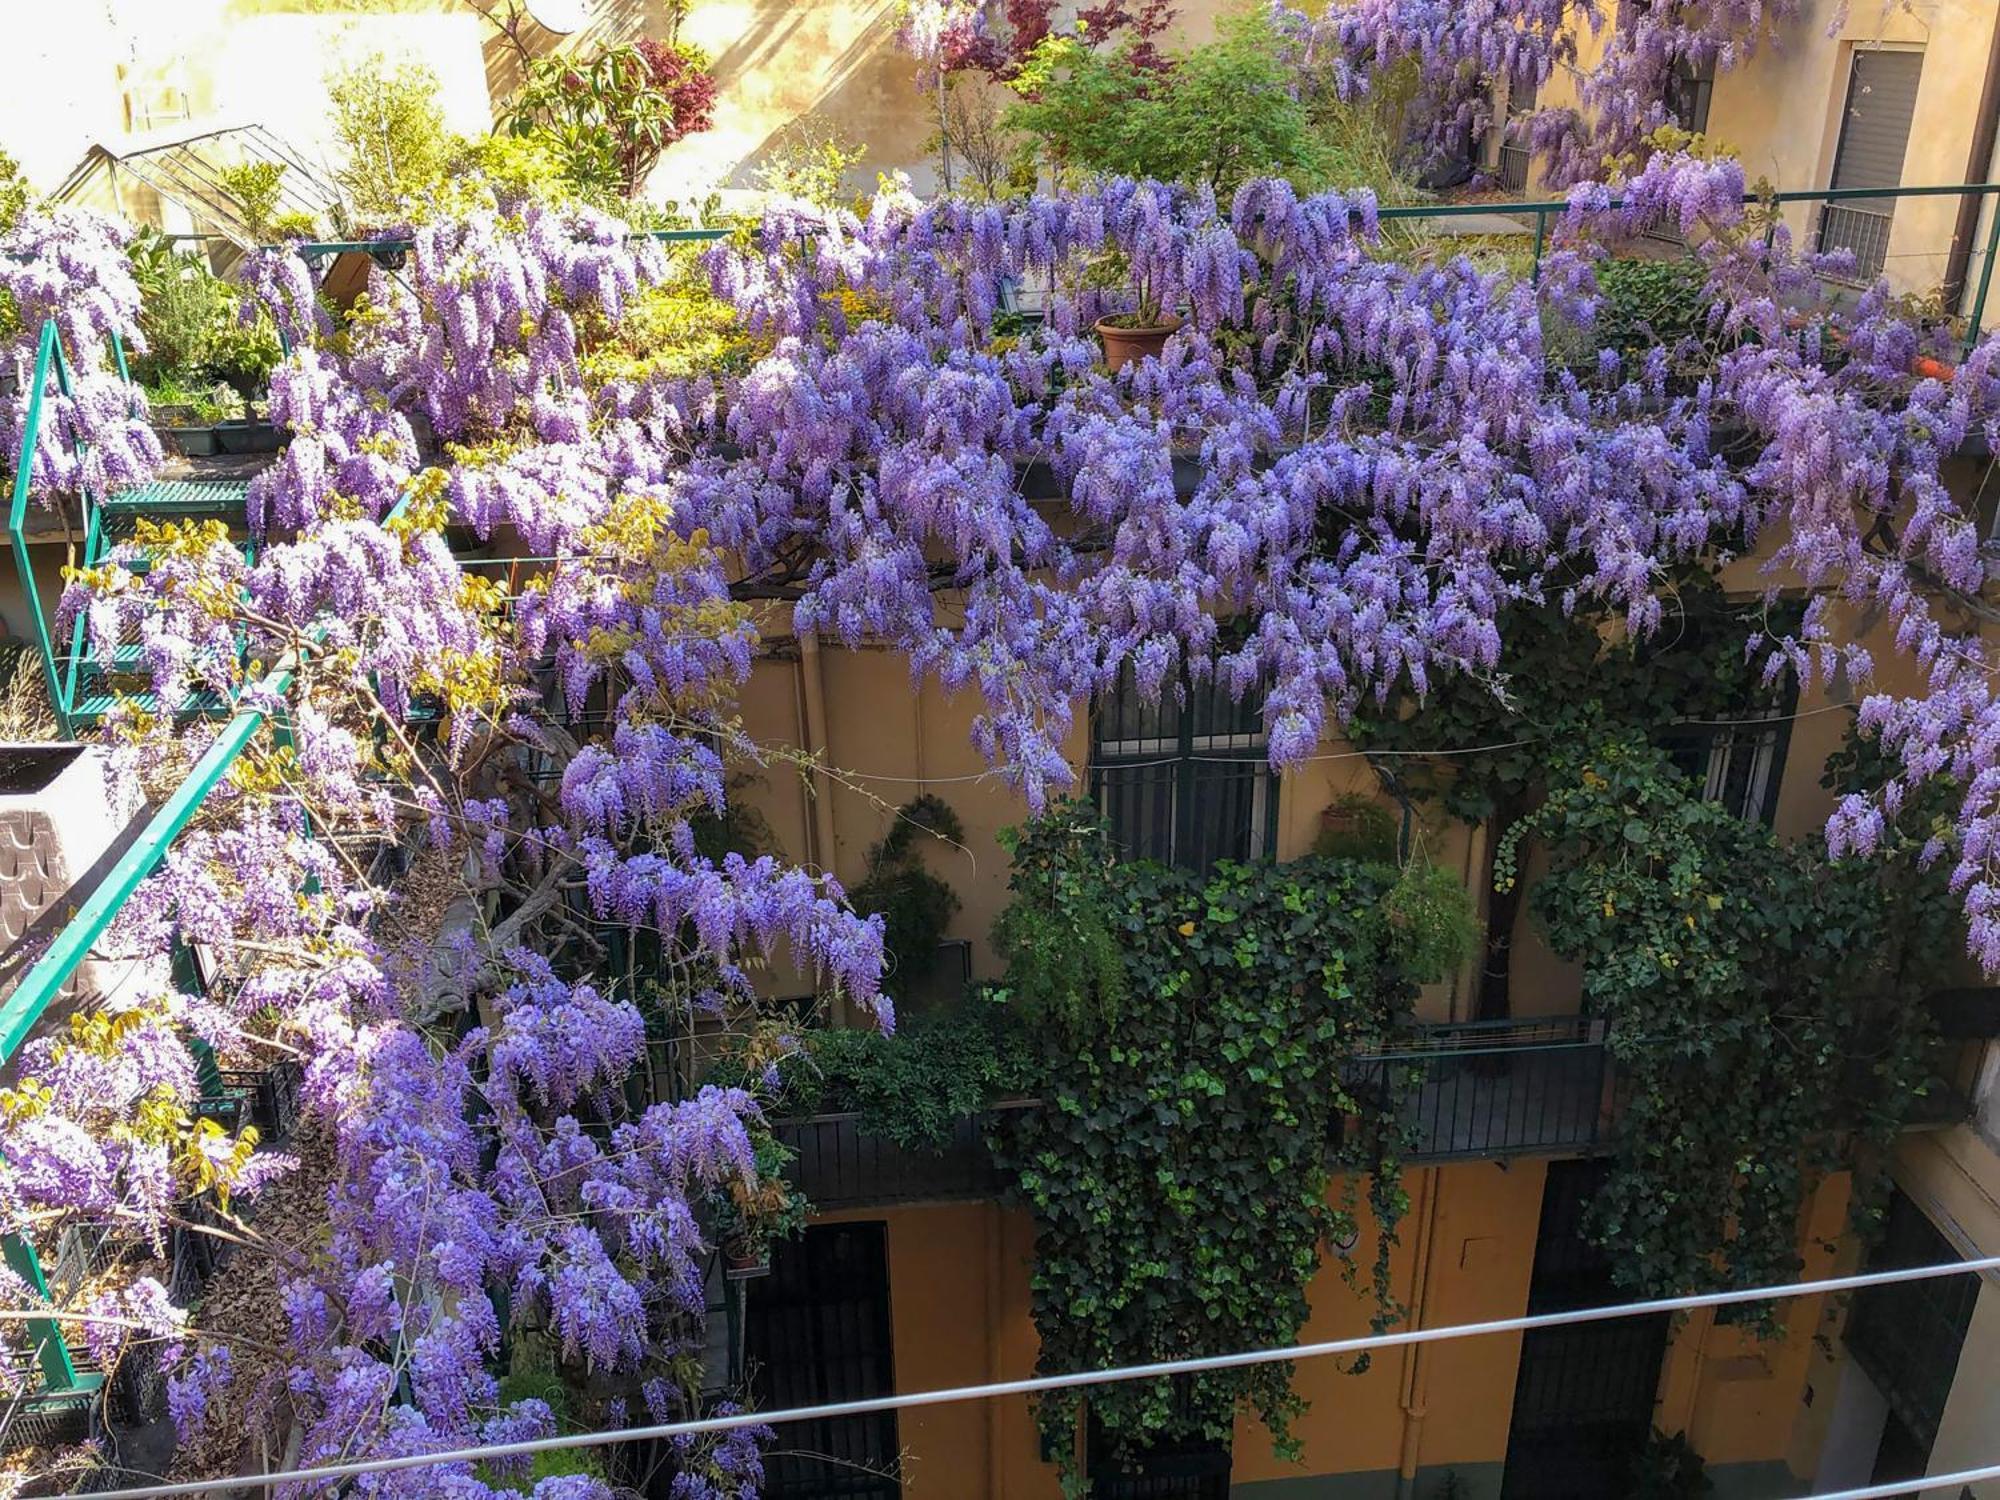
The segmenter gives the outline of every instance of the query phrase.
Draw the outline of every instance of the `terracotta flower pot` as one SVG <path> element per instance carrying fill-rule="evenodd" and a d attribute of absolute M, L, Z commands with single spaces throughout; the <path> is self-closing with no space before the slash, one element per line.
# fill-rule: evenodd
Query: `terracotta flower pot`
<path fill-rule="evenodd" d="M 1920 378 L 1935 379 L 1949 384 L 1955 378 L 1955 367 L 1940 360 L 1927 356 L 1919 356 L 1913 361 L 1912 370 Z"/>
<path fill-rule="evenodd" d="M 768 1275 L 771 1269 L 768 1250 L 760 1250 L 744 1242 L 730 1241 L 723 1245 L 724 1274 L 727 1280 L 746 1280 Z"/>
<path fill-rule="evenodd" d="M 1169 322 L 1139 327 L 1115 325 L 1110 319 L 1100 319 L 1093 328 L 1104 346 L 1107 368 L 1114 374 L 1133 361 L 1160 354 L 1166 341 L 1182 322 L 1178 317 L 1170 317 Z"/>

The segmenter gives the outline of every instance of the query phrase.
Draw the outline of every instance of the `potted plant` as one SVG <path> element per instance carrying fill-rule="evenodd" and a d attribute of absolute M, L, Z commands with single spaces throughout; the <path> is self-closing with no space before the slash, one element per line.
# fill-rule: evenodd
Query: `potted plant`
<path fill-rule="evenodd" d="M 145 386 L 150 422 L 169 448 L 185 457 L 208 457 L 222 451 L 217 430 L 241 409 L 240 398 L 226 387 L 205 387 L 184 381 L 171 374 L 162 374 Z"/>
<path fill-rule="evenodd" d="M 1104 349 L 1107 368 L 1114 374 L 1132 362 L 1160 355 L 1168 338 L 1181 326 L 1181 318 L 1163 307 L 1149 277 L 1142 273 L 1133 277 L 1138 306 L 1133 312 L 1110 314 L 1097 320 L 1094 328 Z"/>
<path fill-rule="evenodd" d="M 755 1183 L 738 1180 L 713 1200 L 714 1213 L 713 1234 L 723 1258 L 725 1277 L 730 1280 L 746 1280 L 770 1274 L 770 1247 L 774 1241 L 796 1234 L 803 1228 L 810 1205 L 783 1175 L 792 1153 L 765 1129 L 755 1132 Z"/>

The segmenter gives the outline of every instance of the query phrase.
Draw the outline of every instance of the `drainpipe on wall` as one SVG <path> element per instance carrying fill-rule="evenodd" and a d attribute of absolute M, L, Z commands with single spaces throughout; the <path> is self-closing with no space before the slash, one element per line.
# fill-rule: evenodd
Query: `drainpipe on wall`
<path fill-rule="evenodd" d="M 1470 1020 L 1474 1014 L 1480 972 L 1482 968 L 1485 948 L 1482 928 L 1480 938 L 1473 943 L 1474 952 L 1452 977 L 1447 1021 Z M 1474 885 L 1475 877 L 1486 869 L 1486 842 L 1489 836 L 1489 824 L 1483 820 L 1469 826 L 1466 854 L 1462 877 L 1465 888 L 1477 904 L 1485 894 Z"/>
<path fill-rule="evenodd" d="M 1396 1490 L 1397 1500 L 1412 1500 L 1420 1462 L 1423 1426 L 1427 1411 L 1428 1368 L 1424 1360 L 1424 1345 L 1407 1345 L 1404 1350 L 1401 1391 L 1404 1422 Z M 1425 1327 L 1432 1291 L 1433 1250 L 1441 1188 L 1441 1168 L 1433 1166 L 1425 1170 L 1412 1282 L 1414 1295 L 1408 1324 L 1412 1330 Z"/>
<path fill-rule="evenodd" d="M 1006 1232 L 1005 1210 L 998 1200 L 988 1200 L 988 1262 L 986 1270 L 985 1304 L 988 1353 L 987 1380 L 997 1383 L 1002 1380 L 1002 1312 L 1001 1281 L 1005 1263 L 1003 1240 Z M 1003 1403 L 997 1399 L 987 1399 L 985 1406 L 989 1500 L 1003 1500 L 1005 1487 L 1002 1445 L 1003 1437 Z"/>
<path fill-rule="evenodd" d="M 827 720 L 822 659 L 815 632 L 807 631 L 798 633 L 800 672 L 804 713 L 804 749 L 815 761 L 805 782 L 810 802 L 813 861 L 823 875 L 835 875 L 836 843 L 831 781 L 824 766 L 828 748 Z M 846 1025 L 846 1002 L 841 1000 L 835 1020 Z"/>
<path fill-rule="evenodd" d="M 1996 135 L 2000 133 L 2000 15 L 1996 17 L 1989 40 L 1988 60 L 1976 114 L 1972 145 L 1963 182 L 1986 182 L 1993 165 Z M 1967 288 L 1974 243 L 1981 219 L 1988 206 L 1988 197 L 1967 195 L 1960 200 L 1953 236 L 1942 283 L 1942 304 L 1948 313 L 1956 312 Z M 1993 211 L 2000 214 L 2000 200 L 1993 201 Z"/>

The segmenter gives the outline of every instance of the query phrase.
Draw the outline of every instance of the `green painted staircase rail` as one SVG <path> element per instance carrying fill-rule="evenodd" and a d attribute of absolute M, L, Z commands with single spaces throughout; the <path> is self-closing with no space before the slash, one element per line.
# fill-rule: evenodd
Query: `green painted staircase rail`
<path fill-rule="evenodd" d="M 79 726 L 100 722 L 121 698 L 113 678 L 142 666 L 136 653 L 115 648 L 100 660 L 81 616 L 72 624 L 66 650 L 60 657 L 36 582 L 26 530 L 34 459 L 51 390 L 65 397 L 72 393 L 71 366 L 54 321 L 43 323 L 15 473 L 9 524 L 14 558 L 42 661 L 51 705 L 63 738 L 73 738 Z M 82 565 L 95 566 L 144 519 L 179 520 L 213 517 L 241 521 L 247 505 L 247 480 L 158 480 L 100 497 L 84 489 Z M 197 691 L 171 710 L 179 716 L 219 716 L 232 706 L 214 693 Z M 110 345 L 119 377 L 130 383 L 122 343 L 114 336 Z M 156 707 L 147 691 L 131 694 L 145 707 Z M 254 544 L 246 543 L 246 556 L 254 556 Z"/>
<path fill-rule="evenodd" d="M 84 899 L 48 949 L 0 1005 L 0 1067 L 11 1060 L 137 888 L 158 866 L 171 846 L 271 716 L 265 708 L 242 705 L 186 777 L 161 804 L 134 841 Z M 37 1320 L 26 1324 L 30 1341 L 38 1346 L 42 1380 L 40 1395 L 63 1396 L 89 1389 L 102 1377 L 77 1371 L 55 1320 Z M 33 1246 L 19 1235 L 0 1236 L 0 1250 L 9 1266 L 37 1289 L 46 1289 Z M 290 652 L 259 683 L 255 701 L 278 703 L 294 682 L 300 662 Z M 321 623 L 307 637 L 314 646 L 325 642 L 328 626 Z M 407 496 L 384 517 L 385 524 L 401 515 Z"/>

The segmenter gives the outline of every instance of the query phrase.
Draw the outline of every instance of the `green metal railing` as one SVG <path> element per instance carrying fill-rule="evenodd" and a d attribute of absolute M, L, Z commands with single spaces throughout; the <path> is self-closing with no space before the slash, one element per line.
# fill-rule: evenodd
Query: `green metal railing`
<path fill-rule="evenodd" d="M 26 514 L 44 408 L 52 373 L 62 394 L 67 396 L 72 388 L 57 326 L 52 320 L 45 322 L 40 335 L 15 472 L 9 524 L 13 553 L 44 665 L 49 695 L 63 738 L 71 738 L 72 731 L 63 679 L 59 676 L 51 636 L 40 603 L 25 532 Z"/>
<path fill-rule="evenodd" d="M 73 394 L 72 364 L 53 319 L 42 324 L 15 470 L 8 525 L 15 562 L 43 665 L 51 707 L 63 738 L 72 738 L 80 720 L 78 707 L 84 670 L 89 661 L 87 622 L 81 614 L 72 622 L 66 652 L 59 657 L 36 583 L 26 530 L 35 456 L 40 442 L 51 390 L 65 398 Z M 109 545 L 103 503 L 87 486 L 80 489 L 83 529 L 81 558 L 86 567 L 101 561 Z M 111 359 L 120 379 L 130 385 L 130 376 L 122 341 L 114 331 L 110 343 Z"/>
<path fill-rule="evenodd" d="M 1496 216 L 1533 219 L 1532 268 L 1538 278 L 1548 245 L 1550 222 L 1571 211 L 1568 200 L 1533 200 L 1390 205 L 1377 210 L 1382 222 L 1444 221 Z M 1984 199 L 2000 193 L 2000 182 L 1857 188 L 1834 188 L 1744 193 L 1744 204 L 1767 204 L 1779 209 L 1794 204 L 1834 204 L 1968 196 Z M 1972 306 L 1967 314 L 1963 347 L 1969 350 L 1978 337 L 1989 298 L 1996 256 L 2000 254 L 2000 212 L 1994 213 L 1985 238 L 1983 257 Z M 413 247 L 413 239 L 403 237 L 366 241 L 307 242 L 293 247 L 310 261 L 339 253 L 355 252 L 386 256 L 403 254 Z M 700 228 L 650 231 L 628 236 L 671 243 L 710 242 L 729 237 L 729 229 Z M 1607 207 L 1623 207 L 1623 199 L 1612 197 Z"/>
<path fill-rule="evenodd" d="M 405 236 L 366 240 L 310 241 L 289 245 L 265 246 L 266 249 L 290 249 L 309 261 L 345 253 L 360 253 L 375 256 L 401 255 L 413 248 L 414 240 Z M 629 240 L 651 240 L 664 243 L 688 243 L 711 242 L 726 238 L 735 231 L 725 228 L 685 228 L 634 232 L 625 237 Z"/>
<path fill-rule="evenodd" d="M 1571 211 L 1567 200 L 1537 200 L 1390 206 L 1379 209 L 1378 218 L 1385 222 L 1465 219 L 1492 216 L 1534 218 L 1532 259 L 1534 274 L 1539 275 L 1548 243 L 1550 221 Z M 2000 182 L 1875 188 L 1831 188 L 1760 193 L 1746 192 L 1741 200 L 1746 204 L 1767 204 L 1779 208 L 1794 204 L 1827 205 L 1850 202 L 1973 196 L 1984 199 L 2000 193 Z M 1963 347 L 1969 350 L 1976 341 L 1984 318 L 1992 282 L 1996 255 L 2000 253 L 2000 212 L 1995 212 L 1985 237 L 1983 259 L 1971 308 L 1967 314 Z M 1607 206 L 1614 209 L 1624 206 L 1622 198 L 1612 197 Z M 1766 236 L 1767 245 L 1775 231 L 1775 222 Z"/>
<path fill-rule="evenodd" d="M 84 900 L 50 946 L 0 1005 L 0 1068 L 9 1063 L 137 888 L 155 869 L 213 791 L 273 716 L 267 708 L 240 706 L 187 776 L 168 796 L 127 849 Z M 77 1371 L 59 1327 L 52 1319 L 27 1323 L 29 1342 L 39 1348 L 43 1395 L 62 1396 L 94 1388 L 102 1376 Z M 33 1245 L 19 1235 L 0 1236 L 0 1248 L 9 1267 L 45 1296 L 46 1287 Z M 297 653 L 289 653 L 261 679 L 252 697 L 255 703 L 280 703 L 301 666 Z M 309 648 L 325 644 L 329 626 L 321 623 L 308 633 Z M 407 505 L 407 495 L 384 518 L 385 525 L 396 518 Z"/>

